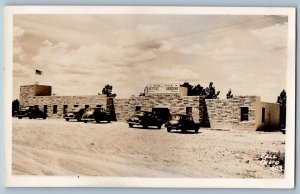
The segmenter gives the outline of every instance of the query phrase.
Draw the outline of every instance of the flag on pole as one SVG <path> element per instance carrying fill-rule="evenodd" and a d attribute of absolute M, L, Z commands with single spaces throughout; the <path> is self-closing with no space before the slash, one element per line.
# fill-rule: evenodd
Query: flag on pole
<path fill-rule="evenodd" d="M 42 75 L 43 72 L 41 70 L 37 70 L 37 68 L 35 74 L 38 75 Z"/>

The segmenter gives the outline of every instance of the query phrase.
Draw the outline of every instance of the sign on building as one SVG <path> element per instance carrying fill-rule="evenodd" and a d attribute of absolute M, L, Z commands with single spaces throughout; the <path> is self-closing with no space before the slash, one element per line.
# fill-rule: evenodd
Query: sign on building
<path fill-rule="evenodd" d="M 145 94 L 149 94 L 166 93 L 179 93 L 180 84 L 148 84 L 145 88 Z"/>

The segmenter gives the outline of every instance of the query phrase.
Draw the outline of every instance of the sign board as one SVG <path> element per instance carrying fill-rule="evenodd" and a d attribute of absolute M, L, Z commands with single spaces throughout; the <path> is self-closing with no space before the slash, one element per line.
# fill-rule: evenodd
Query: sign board
<path fill-rule="evenodd" d="M 149 94 L 166 93 L 179 93 L 180 84 L 150 84 L 145 87 L 145 94 Z"/>

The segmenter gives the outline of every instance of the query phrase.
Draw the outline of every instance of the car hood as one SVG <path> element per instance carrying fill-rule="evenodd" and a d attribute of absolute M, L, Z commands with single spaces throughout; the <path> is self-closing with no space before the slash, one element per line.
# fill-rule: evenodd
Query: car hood
<path fill-rule="evenodd" d="M 137 116 L 131 116 L 128 120 L 136 121 L 134 120 L 139 120 L 141 119 Z"/>
<path fill-rule="evenodd" d="M 71 112 L 68 113 L 66 113 L 65 116 L 73 116 L 75 114 Z"/>
<path fill-rule="evenodd" d="M 82 117 L 89 117 L 93 116 L 93 112 L 88 112 L 84 113 Z"/>
<path fill-rule="evenodd" d="M 167 122 L 172 125 L 176 125 L 180 123 L 179 122 L 178 120 L 171 120 Z"/>
<path fill-rule="evenodd" d="M 16 112 L 18 113 L 16 114 L 25 114 L 29 113 L 29 111 L 21 110 L 20 110 Z"/>

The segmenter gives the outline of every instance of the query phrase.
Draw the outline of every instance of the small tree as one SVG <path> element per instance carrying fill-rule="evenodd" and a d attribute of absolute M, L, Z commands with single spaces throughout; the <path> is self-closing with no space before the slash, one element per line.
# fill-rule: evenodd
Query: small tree
<path fill-rule="evenodd" d="M 230 88 L 227 94 L 226 95 L 227 100 L 228 99 L 232 99 L 233 97 L 233 95 L 231 90 Z"/>
<path fill-rule="evenodd" d="M 113 86 L 112 86 L 108 84 L 106 85 L 105 86 L 102 90 L 102 94 L 107 96 L 108 97 L 116 97 L 116 94 L 112 92 Z"/>
<path fill-rule="evenodd" d="M 193 96 L 197 96 L 205 94 L 204 89 L 200 84 L 198 84 L 192 88 L 192 92 L 191 92 Z"/>
<path fill-rule="evenodd" d="M 18 99 L 17 99 L 13 101 L 12 104 L 12 116 L 16 115 L 15 114 L 19 109 L 20 104 Z"/>
<path fill-rule="evenodd" d="M 280 105 L 280 120 L 281 128 L 284 129 L 285 129 L 286 125 L 286 101 L 287 97 L 286 92 L 287 91 L 283 90 L 282 91 L 278 97 L 277 98 L 277 103 L 281 104 Z"/>
<path fill-rule="evenodd" d="M 218 91 L 216 92 L 214 85 L 213 87 L 213 82 L 210 82 L 209 87 L 204 88 L 199 84 L 198 84 L 195 86 L 192 85 L 187 82 L 183 82 L 185 83 L 179 86 L 183 87 L 187 87 L 188 91 L 188 96 L 198 96 L 200 95 L 205 97 L 205 99 L 218 99 L 218 97 L 220 93 L 220 91 Z"/>
<path fill-rule="evenodd" d="M 110 115 L 110 119 L 113 121 L 116 121 L 117 120 L 116 117 L 114 105 L 114 100 L 112 99 L 116 97 L 116 95 L 117 94 L 113 93 L 113 86 L 112 86 L 108 84 L 107 85 L 106 84 L 102 90 L 102 95 L 107 95 L 105 96 L 110 97 L 112 98 L 107 98 L 106 101 L 106 113 L 107 111 Z"/>
<path fill-rule="evenodd" d="M 205 90 L 206 94 L 206 97 L 204 98 L 209 99 L 218 99 L 218 97 L 220 93 L 220 91 L 218 91 L 216 92 L 214 85 L 213 87 L 213 82 L 210 82 L 209 87 L 208 86 Z"/>

